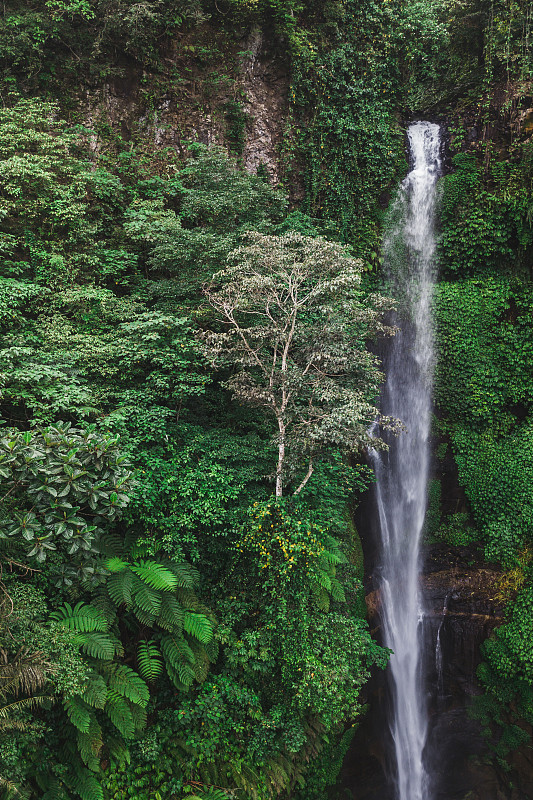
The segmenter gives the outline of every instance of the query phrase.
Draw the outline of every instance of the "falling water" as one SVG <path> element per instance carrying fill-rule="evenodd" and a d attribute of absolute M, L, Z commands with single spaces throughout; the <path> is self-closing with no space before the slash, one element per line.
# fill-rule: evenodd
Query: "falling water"
<path fill-rule="evenodd" d="M 441 640 L 441 631 L 446 618 L 450 596 L 450 591 L 446 595 L 443 608 L 441 620 L 437 631 L 435 655 L 435 660 L 437 675 L 437 695 L 438 699 L 442 698 L 444 694 L 444 667 Z"/>
<path fill-rule="evenodd" d="M 408 128 L 412 168 L 401 186 L 391 211 L 389 232 L 384 243 L 385 265 L 400 305 L 400 314 L 396 321 L 399 328 L 385 362 L 387 377 L 382 399 L 382 413 L 402 420 L 407 431 L 390 443 L 390 451 L 384 455 L 374 454 L 377 483 L 376 490 L 382 541 L 381 572 L 381 587 L 384 642 L 393 652 L 390 662 L 390 678 L 393 699 L 390 723 L 396 758 L 397 800 L 429 800 L 428 780 L 423 758 L 427 729 L 427 714 L 422 660 L 421 623 L 423 615 L 423 605 L 419 583 L 419 551 L 426 506 L 429 453 L 428 454 L 434 351 L 431 301 L 435 276 L 435 244 L 434 221 L 438 179 L 440 171 L 440 126 L 426 122 L 416 122 Z"/>

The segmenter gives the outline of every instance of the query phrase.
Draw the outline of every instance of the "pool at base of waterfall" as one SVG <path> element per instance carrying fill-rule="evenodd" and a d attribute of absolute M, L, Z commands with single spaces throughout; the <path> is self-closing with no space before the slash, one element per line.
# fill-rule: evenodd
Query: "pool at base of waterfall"
<path fill-rule="evenodd" d="M 501 621 L 503 609 L 495 602 L 493 588 L 499 572 L 488 567 L 482 555 L 473 547 L 450 548 L 443 544 L 433 544 L 426 554 L 422 582 L 426 605 L 424 637 L 428 667 L 427 699 L 428 717 L 427 760 L 432 766 L 429 784 L 432 800 L 531 800 L 533 796 L 533 754 L 525 747 L 512 756 L 510 773 L 490 763 L 488 748 L 479 724 L 467 713 L 473 700 L 480 692 L 475 674 L 480 660 L 480 645 Z M 387 735 L 390 697 L 385 674 L 377 671 L 367 688 L 366 699 L 368 707 L 346 756 L 340 778 L 341 798 L 345 800 L 395 800 L 394 780 L 390 774 L 391 742 Z M 370 625 L 379 641 L 381 632 L 378 612 L 379 600 L 374 584 L 375 552 L 373 544 L 375 522 L 369 518 L 370 505 L 359 509 L 357 525 L 361 534 L 365 555 L 367 582 L 366 586 Z M 433 656 L 439 629 L 442 652 L 442 676 L 439 682 Z"/>

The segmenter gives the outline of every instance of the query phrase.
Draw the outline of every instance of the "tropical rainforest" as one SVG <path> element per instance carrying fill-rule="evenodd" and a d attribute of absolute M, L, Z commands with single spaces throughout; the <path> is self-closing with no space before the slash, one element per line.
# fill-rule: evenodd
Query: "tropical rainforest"
<path fill-rule="evenodd" d="M 426 540 L 473 550 L 498 569 L 503 622 L 481 647 L 477 714 L 496 760 L 504 767 L 515 750 L 531 742 L 533 694 L 533 7 L 524 0 L 4 0 L 0 16 L 0 786 L 3 797 L 51 800 L 274 800 L 322 800 L 334 796 L 339 770 L 365 708 L 363 689 L 373 671 L 385 668 L 390 654 L 373 639 L 366 618 L 363 555 L 353 513 L 374 480 L 367 456 L 373 420 L 401 434 L 401 421 L 379 418 L 382 367 L 376 355 L 395 331 L 387 324 L 395 300 L 381 276 L 381 241 L 391 194 L 406 171 L 405 120 L 428 118 L 444 123 L 448 139 L 446 173 L 440 182 L 439 279 L 435 302 L 438 348 L 433 434 L 435 461 L 426 528 Z M 449 505 L 442 464 L 452 464 L 461 500 Z M 252 77 L 261 58 L 275 92 L 261 94 Z M 270 141 L 256 133 L 259 114 L 275 127 Z"/>

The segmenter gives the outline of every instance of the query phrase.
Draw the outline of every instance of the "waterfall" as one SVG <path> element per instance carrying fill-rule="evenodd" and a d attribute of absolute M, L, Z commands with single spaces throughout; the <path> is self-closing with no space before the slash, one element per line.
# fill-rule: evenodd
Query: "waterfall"
<path fill-rule="evenodd" d="M 385 362 L 387 378 L 382 397 L 382 413 L 402 420 L 406 430 L 396 439 L 389 442 L 391 448 L 384 454 L 373 453 L 376 478 L 376 492 L 381 535 L 381 597 L 384 644 L 392 650 L 389 669 L 392 700 L 390 724 L 396 759 L 397 800 L 428 800 L 428 780 L 423 757 L 427 731 L 427 715 L 422 657 L 422 635 L 423 601 L 419 584 L 419 565 L 420 543 L 426 510 L 434 350 L 431 302 L 435 277 L 435 241 L 434 224 L 441 145 L 439 125 L 419 121 L 408 128 L 412 169 L 402 183 L 391 209 L 388 233 L 384 242 L 384 256 L 387 275 L 399 300 L 398 329 Z"/>
<path fill-rule="evenodd" d="M 437 676 L 437 699 L 443 698 L 444 693 L 444 667 L 441 640 L 441 632 L 446 618 L 448 607 L 448 603 L 451 596 L 451 591 L 448 591 L 445 597 L 441 620 L 437 632 L 435 654 L 435 660 Z"/>

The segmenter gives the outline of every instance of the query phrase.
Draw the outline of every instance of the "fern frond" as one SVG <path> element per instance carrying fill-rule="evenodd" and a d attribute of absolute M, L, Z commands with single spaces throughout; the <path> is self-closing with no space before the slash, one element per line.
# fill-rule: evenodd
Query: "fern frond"
<path fill-rule="evenodd" d="M 185 663 L 180 662 L 175 667 L 169 668 L 167 664 L 167 671 L 174 685 L 179 689 L 183 691 L 183 686 L 187 692 L 194 680 L 195 676 L 194 672 L 190 665 Z"/>
<path fill-rule="evenodd" d="M 89 705 L 94 708 L 103 709 L 106 701 L 108 691 L 107 686 L 102 676 L 97 671 L 91 670 L 89 677 L 89 681 L 82 695 L 83 700 Z"/>
<path fill-rule="evenodd" d="M 134 575 L 133 598 L 133 604 L 139 608 L 147 614 L 153 615 L 154 620 L 159 613 L 161 607 L 162 601 L 161 593 L 153 589 L 144 583 L 138 576 Z"/>
<path fill-rule="evenodd" d="M 55 702 L 56 698 L 52 696 L 44 696 L 34 695 L 29 697 L 16 700 L 0 708 L 0 719 L 4 720 L 8 720 L 11 714 L 16 711 L 25 710 L 31 710 L 47 704 Z M 9 720 L 10 724 L 13 721 Z"/>
<path fill-rule="evenodd" d="M 331 577 L 323 570 L 318 571 L 318 577 L 317 579 L 320 586 L 330 593 L 331 589 Z"/>
<path fill-rule="evenodd" d="M 52 666 L 45 662 L 37 661 L 37 655 L 20 656 L 13 661 L 8 661 L 7 653 L 2 650 L 3 662 L 0 666 L 0 697 L 4 698 L 9 695 L 21 692 L 28 694 L 34 694 L 46 684 L 49 675 L 53 670 Z"/>
<path fill-rule="evenodd" d="M 161 648 L 165 661 L 165 666 L 170 679 L 175 686 L 181 690 L 188 690 L 194 679 L 194 672 L 191 665 L 194 664 L 194 655 L 192 651 L 185 641 L 177 637 L 166 636 L 161 639 Z"/>
<path fill-rule="evenodd" d="M 106 556 L 109 558 L 118 555 L 123 549 L 123 542 L 120 536 L 115 533 L 108 533 L 101 536 L 98 542 L 98 549 L 101 554 Z"/>
<path fill-rule="evenodd" d="M 326 589 L 321 587 L 317 584 L 314 588 L 314 596 L 316 604 L 319 610 L 326 612 L 328 612 L 330 607 L 330 598 L 328 593 Z"/>
<path fill-rule="evenodd" d="M 206 644 L 212 640 L 213 636 L 213 626 L 210 620 L 202 614 L 197 614 L 186 610 L 183 615 L 183 626 L 185 631 L 189 634 L 193 636 L 201 642 Z"/>
<path fill-rule="evenodd" d="M 75 695 L 64 699 L 63 704 L 71 723 L 75 726 L 77 730 L 88 734 L 90 730 L 91 724 L 94 718 L 94 713 L 91 709 L 79 696 Z"/>
<path fill-rule="evenodd" d="M 28 796 L 23 794 L 16 784 L 9 780 L 1 776 L 0 777 L 0 788 L 7 800 L 12 797 L 25 798 Z"/>
<path fill-rule="evenodd" d="M 197 584 L 199 580 L 199 571 L 185 561 L 177 562 L 172 561 L 168 563 L 168 568 L 173 572 L 176 577 L 178 587 L 186 589 L 193 589 Z"/>
<path fill-rule="evenodd" d="M 124 664 L 113 664 L 108 670 L 108 681 L 110 689 L 128 699 L 133 703 L 145 707 L 150 697 L 148 688 L 143 679 L 132 669 Z"/>
<path fill-rule="evenodd" d="M 130 707 L 126 699 L 118 693 L 111 691 L 108 695 L 107 701 L 105 707 L 105 711 L 110 720 L 122 736 L 127 739 L 132 738 L 135 731 L 135 724 Z"/>
<path fill-rule="evenodd" d="M 144 583 L 148 584 L 151 588 L 162 591 L 172 591 L 178 586 L 178 578 L 172 571 L 160 563 L 152 560 L 142 560 L 131 566 L 132 572 L 138 576 Z"/>
<path fill-rule="evenodd" d="M 205 651 L 211 663 L 213 664 L 217 661 L 220 647 L 218 642 L 214 637 L 212 641 L 204 645 Z"/>
<path fill-rule="evenodd" d="M 165 660 L 174 666 L 181 662 L 194 664 L 194 654 L 191 648 L 182 636 L 172 636 L 168 635 L 161 638 L 160 644 Z"/>
<path fill-rule="evenodd" d="M 93 606 L 80 601 L 74 608 L 69 603 L 65 603 L 58 611 L 51 613 L 50 617 L 68 629 L 82 633 L 89 633 L 95 631 L 105 632 L 108 628 L 108 623 L 104 616 Z"/>
<path fill-rule="evenodd" d="M 163 666 L 159 649 L 153 641 L 141 641 L 138 646 L 137 653 L 137 662 L 141 676 L 150 683 L 154 682 L 162 673 Z"/>
<path fill-rule="evenodd" d="M 180 631 L 183 625 L 183 610 L 177 599 L 168 592 L 163 595 L 160 611 L 156 621 L 162 628 L 171 632 Z"/>
<path fill-rule="evenodd" d="M 101 594 L 91 599 L 91 604 L 108 623 L 108 631 L 115 622 L 117 617 L 116 606 L 112 598 L 105 594 Z"/>
<path fill-rule="evenodd" d="M 133 575 L 128 569 L 111 575 L 107 579 L 106 585 L 110 598 L 117 607 L 123 604 L 130 606 L 132 602 L 132 593 Z"/>
<path fill-rule="evenodd" d="M 126 570 L 130 567 L 129 563 L 117 556 L 113 556 L 106 559 L 103 565 L 106 570 L 112 573 L 120 573 Z"/>
<path fill-rule="evenodd" d="M 115 645 L 106 633 L 100 633 L 95 631 L 94 633 L 80 633 L 75 640 L 82 650 L 85 653 L 92 658 L 98 658 L 104 661 L 109 661 L 115 654 Z"/>
<path fill-rule="evenodd" d="M 90 769 L 94 770 L 98 769 L 99 763 L 98 756 L 103 746 L 102 730 L 96 718 L 93 718 L 88 733 L 78 731 L 77 735 L 78 751 L 83 761 Z"/>
<path fill-rule="evenodd" d="M 210 661 L 205 649 L 202 645 L 194 641 L 190 641 L 190 647 L 194 654 L 195 660 L 194 664 L 192 665 L 195 677 L 198 683 L 203 683 L 206 679 L 209 671 Z"/>
<path fill-rule="evenodd" d="M 122 737 L 106 734 L 106 747 L 108 750 L 110 755 L 119 767 L 124 768 L 128 762 L 129 756 L 129 751 Z"/>
<path fill-rule="evenodd" d="M 153 628 L 155 624 L 156 618 L 154 614 L 148 613 L 144 611 L 137 606 L 135 609 L 135 616 L 140 625 L 149 628 Z"/>
<path fill-rule="evenodd" d="M 331 578 L 331 596 L 333 600 L 344 603 L 346 600 L 344 589 L 340 583 L 337 578 Z"/>
<path fill-rule="evenodd" d="M 77 642 L 81 647 L 82 651 L 93 658 L 103 660 L 111 660 L 114 656 L 116 652 L 116 644 L 110 636 L 106 633 L 96 632 L 80 634 L 76 637 Z"/>
<path fill-rule="evenodd" d="M 138 705 L 131 704 L 130 709 L 133 719 L 136 730 L 141 730 L 145 728 L 147 720 L 147 715 L 146 708 Z"/>
<path fill-rule="evenodd" d="M 84 769 L 82 770 L 78 770 L 76 774 L 70 781 L 72 787 L 82 800 L 104 800 L 104 795 L 102 787 L 99 782 L 89 770 Z"/>

